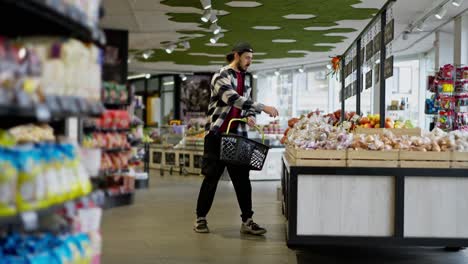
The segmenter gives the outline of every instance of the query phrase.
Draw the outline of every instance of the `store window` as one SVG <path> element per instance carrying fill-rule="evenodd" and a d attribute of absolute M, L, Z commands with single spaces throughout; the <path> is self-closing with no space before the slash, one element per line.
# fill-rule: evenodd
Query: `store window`
<path fill-rule="evenodd" d="M 296 107 L 295 116 L 299 116 L 302 114 L 306 114 L 314 110 L 319 110 L 325 113 L 329 111 L 328 99 L 329 97 L 329 85 L 327 76 L 326 71 L 307 71 L 309 72 L 295 74 L 296 79 L 298 80 L 297 85 L 295 85 L 296 95 Z"/>
<path fill-rule="evenodd" d="M 161 91 L 162 105 L 162 112 L 163 124 L 168 124 L 170 120 L 174 118 L 174 91 L 175 83 L 174 76 L 165 76 L 163 77 L 162 78 L 162 87 Z"/>

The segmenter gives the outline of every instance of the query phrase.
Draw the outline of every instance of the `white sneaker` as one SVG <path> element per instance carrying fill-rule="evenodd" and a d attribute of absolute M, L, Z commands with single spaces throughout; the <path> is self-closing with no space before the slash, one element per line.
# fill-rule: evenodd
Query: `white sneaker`
<path fill-rule="evenodd" d="M 210 232 L 208 227 L 207 224 L 206 218 L 202 217 L 198 217 L 200 218 L 197 218 L 195 223 L 194 226 L 193 230 L 198 233 L 208 233 Z"/>
<path fill-rule="evenodd" d="M 240 232 L 244 234 L 261 235 L 265 234 L 267 231 L 265 228 L 261 227 L 257 224 L 250 218 L 247 221 L 242 223 L 241 227 Z"/>

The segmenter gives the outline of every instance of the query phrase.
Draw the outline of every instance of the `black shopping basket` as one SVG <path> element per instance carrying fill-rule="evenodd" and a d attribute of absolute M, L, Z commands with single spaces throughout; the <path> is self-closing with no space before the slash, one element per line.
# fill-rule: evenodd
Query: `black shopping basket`
<path fill-rule="evenodd" d="M 230 164 L 249 167 L 252 170 L 262 170 L 263 166 L 269 150 L 269 146 L 263 144 L 264 142 L 264 136 L 263 131 L 256 126 L 255 128 L 262 134 L 262 143 L 249 139 L 245 137 L 233 134 L 229 134 L 231 123 L 234 121 L 248 122 L 246 119 L 232 119 L 229 123 L 227 130 L 227 133 L 221 135 L 221 139 L 220 160 Z"/>

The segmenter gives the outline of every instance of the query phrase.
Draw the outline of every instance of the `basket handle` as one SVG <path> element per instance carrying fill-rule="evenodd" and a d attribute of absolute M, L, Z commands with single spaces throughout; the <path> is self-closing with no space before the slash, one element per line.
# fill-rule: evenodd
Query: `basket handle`
<path fill-rule="evenodd" d="M 248 122 L 247 118 L 232 118 L 228 124 L 228 125 L 227 129 L 226 134 L 229 134 L 230 130 L 231 124 L 233 121 L 237 121 L 246 123 Z M 261 133 L 262 137 L 262 144 L 264 144 L 265 138 L 265 137 L 263 129 L 259 128 L 261 127 L 256 125 L 256 126 L 253 127 L 260 133 Z"/>

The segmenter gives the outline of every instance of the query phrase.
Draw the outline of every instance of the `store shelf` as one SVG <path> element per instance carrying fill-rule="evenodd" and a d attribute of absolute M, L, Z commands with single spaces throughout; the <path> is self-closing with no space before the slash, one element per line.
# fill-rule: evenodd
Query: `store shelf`
<path fill-rule="evenodd" d="M 86 106 L 79 106 L 84 104 L 80 98 L 66 98 L 60 97 L 52 98 L 50 97 L 42 104 L 22 106 L 18 104 L 0 104 L 0 116 L 9 117 L 16 117 L 27 118 L 43 122 L 47 122 L 51 120 L 68 118 L 69 117 L 80 117 L 100 115 L 104 109 L 100 103 L 90 104 L 86 102 Z"/>
<path fill-rule="evenodd" d="M 111 153 L 115 153 L 126 152 L 132 150 L 129 148 L 122 147 L 119 147 L 115 148 L 103 149 L 104 152 Z"/>
<path fill-rule="evenodd" d="M 0 217 L 0 227 L 8 225 L 22 225 L 23 223 L 22 214 L 32 213 L 31 212 L 36 214 L 38 218 L 52 214 L 62 209 L 66 208 L 67 204 L 79 202 L 85 203 L 87 201 L 92 200 L 100 206 L 104 205 L 104 201 L 100 201 L 100 198 L 96 198 L 100 195 L 95 192 L 72 200 L 66 201 L 62 203 L 56 204 L 46 208 L 21 212 L 13 216 L 7 217 Z"/>
<path fill-rule="evenodd" d="M 113 133 L 118 133 L 128 132 L 132 131 L 128 128 L 106 128 L 88 127 L 84 127 L 83 129 L 86 133 L 93 132 Z"/>
<path fill-rule="evenodd" d="M 106 108 L 110 108 L 111 109 L 127 107 L 130 105 L 128 102 L 124 103 L 117 103 L 109 102 L 105 102 L 103 103 Z"/>
<path fill-rule="evenodd" d="M 64 36 L 76 38 L 86 42 L 93 42 L 101 46 L 105 43 L 105 36 L 103 32 L 97 28 L 92 28 L 86 24 L 86 15 L 75 8 L 60 3 L 65 1 L 39 0 L 0 0 L 0 11 L 1 9 L 0 22 L 4 25 L 15 25 L 2 27 L 0 34 L 11 37 L 39 35 L 54 36 Z"/>

